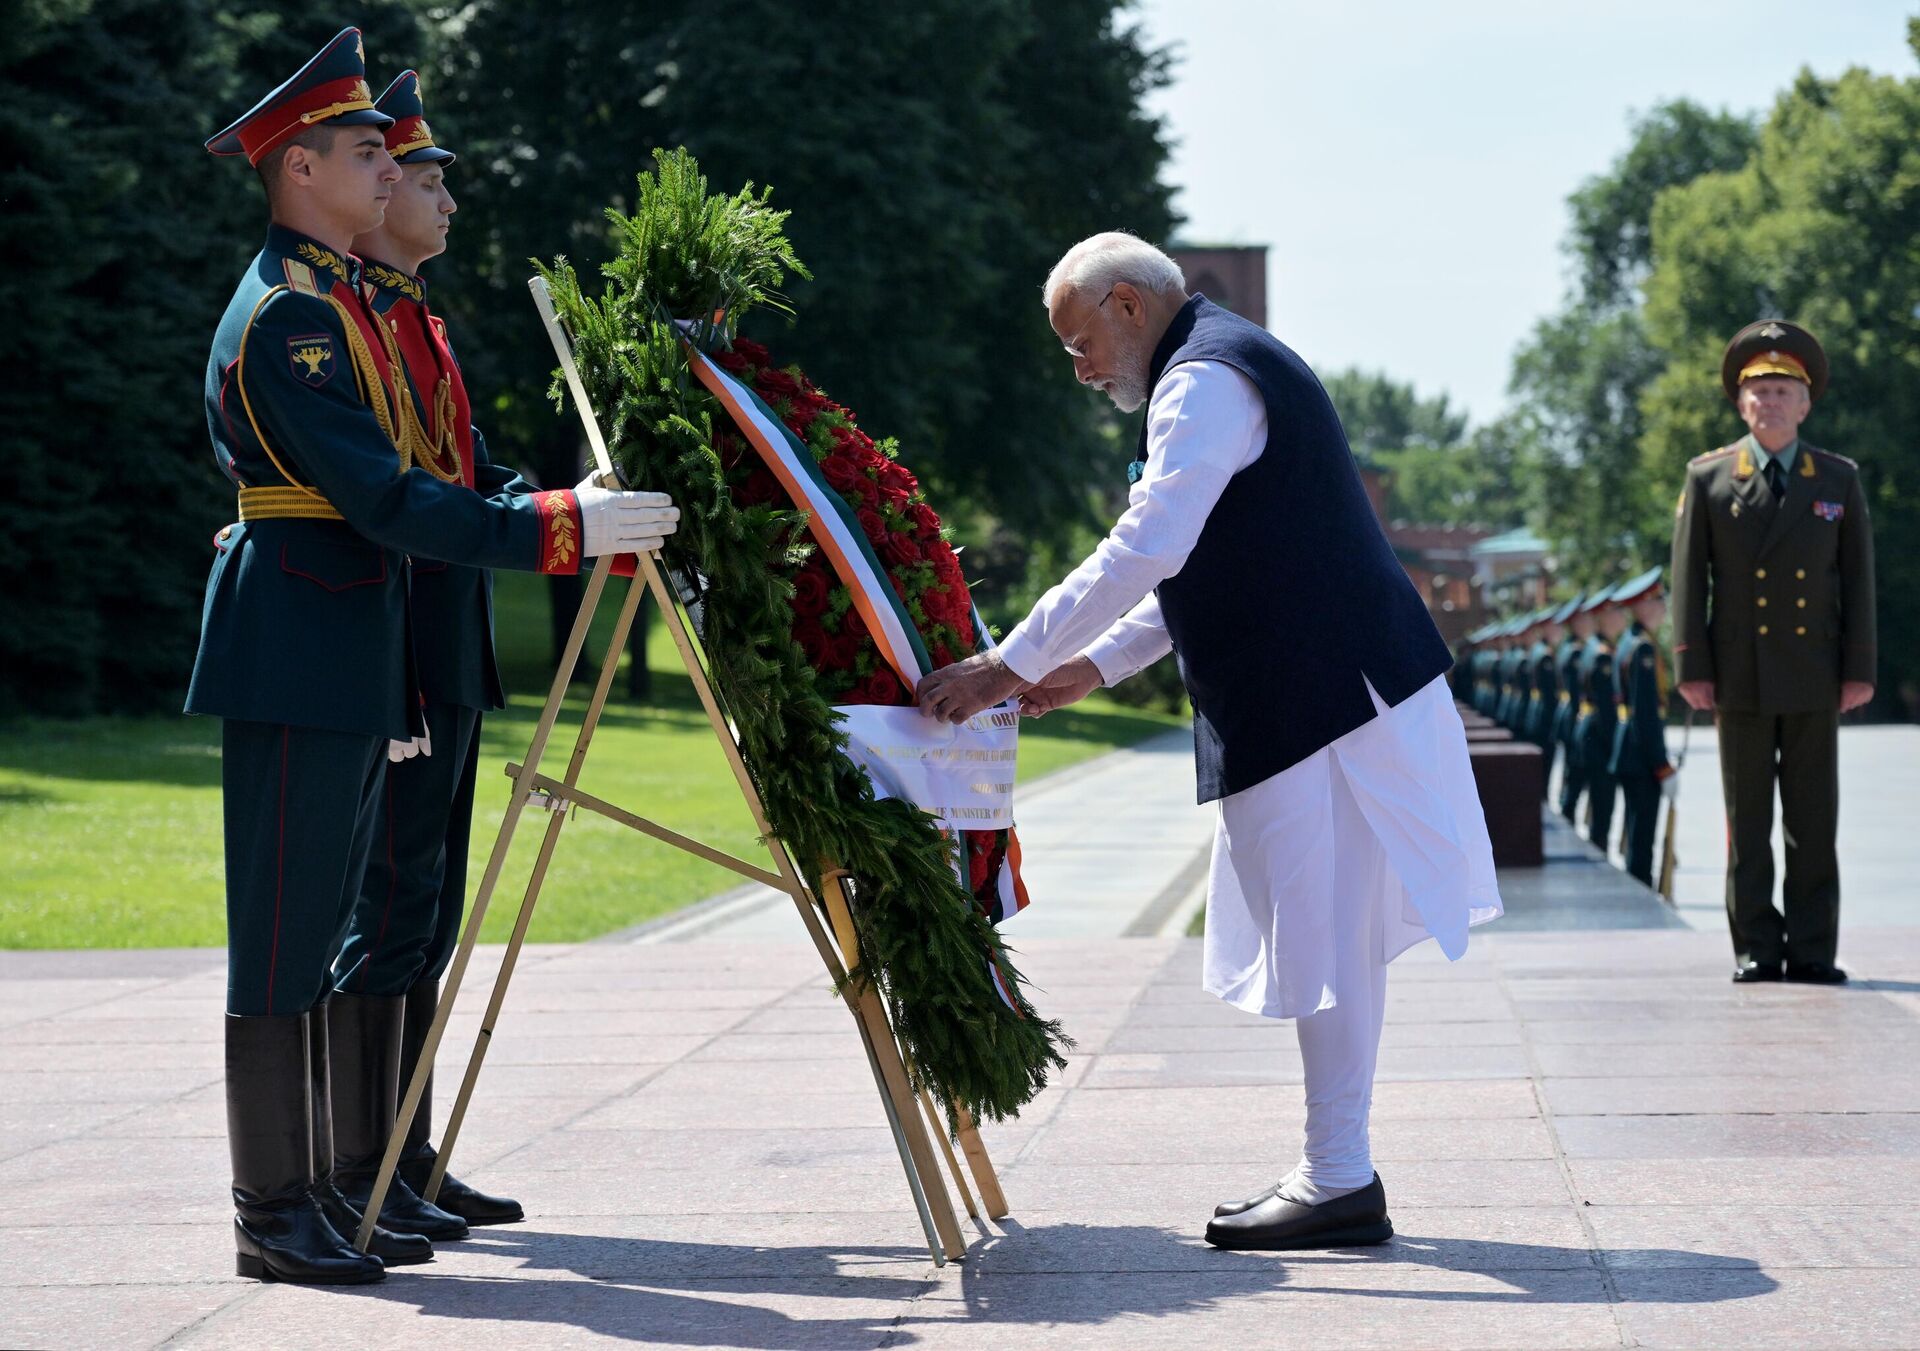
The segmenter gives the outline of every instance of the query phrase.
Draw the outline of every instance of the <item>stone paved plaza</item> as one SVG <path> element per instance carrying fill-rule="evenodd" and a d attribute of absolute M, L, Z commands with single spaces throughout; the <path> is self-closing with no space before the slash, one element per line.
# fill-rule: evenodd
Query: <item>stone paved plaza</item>
<path fill-rule="evenodd" d="M 372 1287 L 329 1290 L 260 1285 L 233 1277 L 221 1073 L 222 956 L 216 951 L 0 954 L 0 1347 L 569 1347 L 613 1344 L 742 1347 L 1920 1347 L 1920 927 L 1846 925 L 1840 957 L 1857 976 L 1852 988 L 1732 987 L 1725 933 L 1693 915 L 1696 931 L 1562 830 L 1551 831 L 1544 868 L 1502 874 L 1509 911 L 1453 966 L 1423 946 L 1394 965 L 1373 1137 L 1399 1236 L 1383 1249 L 1325 1254 L 1223 1254 L 1200 1239 L 1212 1203 L 1267 1184 L 1297 1152 L 1302 1111 L 1293 1029 L 1228 1010 L 1198 990 L 1199 942 L 1179 936 L 1204 814 L 1158 822 L 1168 843 L 1107 896 L 1079 856 L 1138 826 L 1103 815 L 1100 803 L 1183 765 L 1175 745 L 1107 761 L 1031 795 L 1029 820 L 1064 841 L 1053 885 L 1075 922 L 1037 910 L 1009 927 L 1041 1006 L 1079 1041 L 1069 1069 L 1019 1121 L 984 1128 L 1014 1213 L 1007 1221 L 971 1226 L 967 1259 L 936 1269 L 928 1257 L 856 1035 L 791 915 L 738 898 L 616 940 L 527 950 L 455 1160 L 461 1175 L 526 1201 L 527 1223 L 488 1230 Z M 442 1112 L 474 1039 L 497 951 L 481 950 L 441 1058 Z"/>

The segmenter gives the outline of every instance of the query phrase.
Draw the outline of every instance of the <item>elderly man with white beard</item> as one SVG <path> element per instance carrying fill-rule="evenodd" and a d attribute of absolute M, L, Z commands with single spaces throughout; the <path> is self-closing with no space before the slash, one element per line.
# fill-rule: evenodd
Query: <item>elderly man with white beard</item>
<path fill-rule="evenodd" d="M 1349 1247 L 1383 1242 L 1392 1235 L 1383 1186 L 1371 1162 L 1368 1121 L 1389 962 L 1429 936 L 1451 960 L 1464 955 L 1469 927 L 1501 914 L 1490 848 L 1461 725 L 1444 679 L 1452 658 L 1374 517 L 1333 406 L 1307 364 L 1267 332 L 1186 289 L 1176 262 L 1132 235 L 1106 232 L 1076 244 L 1047 277 L 1042 299 L 1081 382 L 1104 391 L 1123 412 L 1147 405 L 1126 511 L 1093 554 L 1041 599 L 1000 648 L 930 674 L 916 692 L 925 713 L 957 722 L 1019 693 L 1023 712 L 1037 716 L 1126 678 L 1172 651 L 1194 707 L 1199 801 L 1219 804 L 1205 921 L 1204 988 L 1253 1015 L 1295 1020 L 1305 1075 L 1306 1141 L 1297 1164 L 1264 1192 L 1216 1207 L 1205 1237 L 1218 1247 L 1252 1249 Z"/>

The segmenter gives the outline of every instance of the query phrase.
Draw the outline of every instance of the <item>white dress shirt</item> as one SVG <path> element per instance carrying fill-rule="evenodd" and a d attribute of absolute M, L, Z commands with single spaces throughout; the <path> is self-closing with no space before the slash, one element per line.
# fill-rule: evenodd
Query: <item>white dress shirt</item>
<path fill-rule="evenodd" d="M 1153 588 L 1180 571 L 1231 477 L 1258 460 L 1268 438 L 1265 404 L 1252 382 L 1236 368 L 1217 362 L 1197 361 L 1178 364 L 1164 372 L 1148 406 L 1146 471 L 1130 488 L 1128 508 L 1093 553 L 1040 600 L 997 650 L 1008 668 L 1024 680 L 1037 681 L 1077 654 L 1087 654 L 1110 686 L 1166 655 L 1172 649 Z"/>

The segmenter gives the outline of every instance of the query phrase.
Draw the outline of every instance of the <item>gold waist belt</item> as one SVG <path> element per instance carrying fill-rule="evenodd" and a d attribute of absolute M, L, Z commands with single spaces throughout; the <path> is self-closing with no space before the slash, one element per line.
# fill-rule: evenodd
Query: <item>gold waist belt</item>
<path fill-rule="evenodd" d="M 1570 693 L 1562 691 L 1558 695 L 1558 702 L 1562 704 L 1570 703 L 1571 699 Z"/>
<path fill-rule="evenodd" d="M 1595 712 L 1595 705 L 1589 701 L 1583 701 L 1579 704 L 1578 714 L 1583 717 L 1588 716 Z"/>
<path fill-rule="evenodd" d="M 325 499 L 308 490 L 296 487 L 242 487 L 238 493 L 238 517 L 242 522 L 281 519 L 310 519 L 339 521 L 345 519 Z"/>

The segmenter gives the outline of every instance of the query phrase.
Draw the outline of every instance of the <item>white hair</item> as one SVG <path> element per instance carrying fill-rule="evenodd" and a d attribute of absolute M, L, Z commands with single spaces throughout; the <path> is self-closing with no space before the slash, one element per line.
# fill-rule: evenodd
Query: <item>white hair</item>
<path fill-rule="evenodd" d="M 1074 245 L 1052 268 L 1043 286 L 1043 302 L 1050 310 L 1060 296 L 1068 292 L 1085 293 L 1103 292 L 1118 284 L 1127 283 L 1144 292 L 1171 295 L 1185 292 L 1185 278 L 1179 265 L 1163 251 L 1129 233 L 1116 231 L 1093 235 Z"/>

